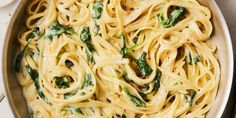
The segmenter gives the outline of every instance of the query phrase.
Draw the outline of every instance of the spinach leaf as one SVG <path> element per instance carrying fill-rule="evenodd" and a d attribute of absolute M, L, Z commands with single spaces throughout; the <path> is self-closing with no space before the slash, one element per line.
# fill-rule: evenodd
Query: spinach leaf
<path fill-rule="evenodd" d="M 133 60 L 133 56 L 129 54 L 129 53 L 126 46 L 126 41 L 125 37 L 123 33 L 122 32 L 119 36 L 120 40 L 121 38 L 122 44 L 121 51 L 120 52 L 123 58 L 129 58 Z"/>
<path fill-rule="evenodd" d="M 47 100 L 43 92 L 41 91 L 39 83 L 39 78 L 38 71 L 34 69 L 33 69 L 28 65 L 25 66 L 28 73 L 31 77 L 31 78 L 34 82 L 36 89 L 37 92 L 40 98 L 46 101 L 47 101 Z"/>
<path fill-rule="evenodd" d="M 149 84 L 145 84 L 145 91 L 148 91 L 150 87 Z"/>
<path fill-rule="evenodd" d="M 151 74 L 153 70 L 152 69 L 148 64 L 146 61 L 146 57 L 147 53 L 145 52 L 144 51 L 139 59 L 137 59 L 131 54 L 130 53 L 131 50 L 137 47 L 137 45 L 135 45 L 130 48 L 128 48 L 126 47 L 125 38 L 124 34 L 123 33 L 120 35 L 120 39 L 121 39 L 123 44 L 122 45 L 121 50 L 120 52 L 123 58 L 127 58 L 130 59 L 130 60 L 135 62 L 139 69 L 139 73 L 140 72 L 142 76 L 147 76 Z"/>
<path fill-rule="evenodd" d="M 45 94 L 41 91 L 39 83 L 39 78 L 36 78 L 35 83 L 36 90 L 38 94 L 40 97 L 41 98 L 46 101 L 47 101 Z"/>
<path fill-rule="evenodd" d="M 126 57 L 127 53 L 128 53 L 126 49 L 127 49 L 126 44 L 126 39 L 123 33 L 122 32 L 119 36 L 120 40 L 122 41 L 122 45 L 120 53 L 121 53 L 124 58 Z"/>
<path fill-rule="evenodd" d="M 77 34 L 73 29 L 62 25 L 57 22 L 54 22 L 53 24 L 49 26 L 48 35 L 51 40 L 53 37 L 53 36 L 57 36 L 63 34 L 63 33 L 71 35 L 73 34 Z"/>
<path fill-rule="evenodd" d="M 67 76 L 57 77 L 59 76 L 54 77 L 56 86 L 61 89 L 69 88 L 71 83 L 74 82 L 73 78 L 71 76 L 65 75 Z"/>
<path fill-rule="evenodd" d="M 156 94 L 160 86 L 160 81 L 162 74 L 162 73 L 157 67 L 156 75 L 154 79 L 154 87 L 152 91 L 154 96 Z"/>
<path fill-rule="evenodd" d="M 61 110 L 71 114 L 83 114 L 82 110 L 79 108 L 67 107 Z"/>
<path fill-rule="evenodd" d="M 196 64 L 201 61 L 201 60 L 200 56 L 193 57 L 195 58 L 193 59 L 192 60 L 192 56 L 190 52 L 189 55 L 189 65 L 193 65 L 193 60 L 194 62 Z"/>
<path fill-rule="evenodd" d="M 193 100 L 196 95 L 196 91 L 192 90 L 189 92 L 187 93 L 189 94 L 185 94 L 185 98 L 187 99 L 187 103 L 188 101 L 190 108 L 193 104 Z"/>
<path fill-rule="evenodd" d="M 189 65 L 192 65 L 193 64 L 192 60 L 192 56 L 190 52 L 189 53 Z"/>
<path fill-rule="evenodd" d="M 146 58 L 145 58 L 147 54 L 146 52 L 143 52 L 141 56 L 138 60 L 135 61 L 139 69 L 139 71 L 140 71 L 142 76 L 147 76 L 151 74 L 153 70 L 152 69 L 148 64 L 146 61 Z"/>
<path fill-rule="evenodd" d="M 86 73 L 84 82 L 82 86 L 82 89 L 89 86 L 94 86 L 93 82 L 92 81 L 92 77 L 90 73 Z"/>
<path fill-rule="evenodd" d="M 122 118 L 127 118 L 125 114 L 123 113 L 121 117 Z"/>
<path fill-rule="evenodd" d="M 80 36 L 80 38 L 85 45 L 86 43 L 86 45 L 90 52 L 96 51 L 95 50 L 95 49 L 92 44 L 91 41 L 91 36 L 89 28 L 90 27 L 84 26 L 82 29 Z"/>
<path fill-rule="evenodd" d="M 16 72 L 20 72 L 21 64 L 26 51 L 27 46 L 28 48 L 29 43 L 30 42 L 28 42 L 23 49 L 23 50 L 20 51 L 17 55 L 17 57 L 15 63 L 15 70 Z"/>
<path fill-rule="evenodd" d="M 70 109 L 72 114 L 83 114 L 80 108 L 72 108 Z"/>
<path fill-rule="evenodd" d="M 36 79 L 36 78 L 40 77 L 38 75 L 38 71 L 34 69 L 33 69 L 28 65 L 25 66 L 28 73 L 34 82 Z"/>
<path fill-rule="evenodd" d="M 80 108 L 77 108 L 76 111 L 77 113 L 82 114 L 83 114 L 83 113 Z"/>
<path fill-rule="evenodd" d="M 76 94 L 77 93 L 65 93 L 64 95 L 64 99 L 68 99 L 72 96 Z"/>
<path fill-rule="evenodd" d="M 124 69 L 123 74 L 124 78 L 127 83 L 133 83 L 133 80 L 131 80 L 128 78 L 128 74 Z"/>
<path fill-rule="evenodd" d="M 99 19 L 101 16 L 103 9 L 103 5 L 100 1 L 96 1 L 94 5 L 93 6 L 93 18 L 95 19 Z"/>
<path fill-rule="evenodd" d="M 185 12 L 184 13 L 185 9 L 182 7 L 178 7 L 178 8 L 171 12 L 171 13 L 168 19 L 165 20 L 162 13 L 158 16 L 158 19 L 160 23 L 161 23 L 164 28 L 168 28 L 175 25 L 180 19 L 184 14 Z"/>
<path fill-rule="evenodd" d="M 125 48 L 124 51 L 125 52 L 129 52 L 133 50 L 139 46 L 140 45 L 136 44 L 134 45 L 129 48 Z"/>
<path fill-rule="evenodd" d="M 75 65 L 69 60 L 67 60 L 66 59 L 65 64 L 67 68 L 70 68 Z"/>
<path fill-rule="evenodd" d="M 94 30 L 95 36 L 98 35 L 100 35 L 101 37 L 100 27 L 97 23 L 97 22 L 94 18 Z"/>
<path fill-rule="evenodd" d="M 201 60 L 200 56 L 196 56 L 194 59 L 195 64 L 196 64 L 201 61 Z"/>
<path fill-rule="evenodd" d="M 82 29 L 80 36 L 80 38 L 82 41 L 82 42 L 86 43 L 87 41 L 88 43 L 91 37 L 90 31 L 89 28 L 90 27 L 84 26 Z"/>
<path fill-rule="evenodd" d="M 141 96 L 144 101 L 147 101 L 147 95 L 146 94 L 142 92 L 138 92 L 140 96 Z"/>
<path fill-rule="evenodd" d="M 124 87 L 123 90 L 127 95 L 129 98 L 130 96 L 130 100 L 137 106 L 135 107 L 145 107 L 146 105 L 146 103 L 139 98 L 133 95 L 129 92 L 127 88 Z"/>
<path fill-rule="evenodd" d="M 121 52 L 121 53 L 123 57 L 124 58 L 128 58 L 133 61 L 137 60 L 131 55 L 133 54 L 130 54 L 130 50 L 131 51 L 137 47 L 139 45 L 134 45 L 129 48 L 127 47 L 122 47 Z"/>
<path fill-rule="evenodd" d="M 136 48 L 136 46 L 129 48 L 126 46 L 126 39 L 123 33 L 121 33 L 119 37 L 121 39 L 122 43 L 121 51 L 120 52 L 123 58 L 127 58 L 131 60 L 131 61 L 135 61 L 136 59 L 132 56 L 134 55 L 130 54 L 130 51 L 134 48 Z"/>
<path fill-rule="evenodd" d="M 34 37 L 40 36 L 40 32 L 39 29 L 40 31 L 39 27 L 36 27 L 30 34 L 28 38 L 28 40 L 31 39 L 36 38 Z"/>
<path fill-rule="evenodd" d="M 94 61 L 93 55 L 89 50 L 85 50 L 87 51 L 85 52 L 87 57 L 87 60 L 93 64 L 95 64 L 95 59 Z"/>
<path fill-rule="evenodd" d="M 35 28 L 29 35 L 29 38 L 27 39 L 27 43 L 24 47 L 17 55 L 15 63 L 15 70 L 16 72 L 20 72 L 21 64 L 25 54 L 26 50 L 28 47 L 32 39 L 40 35 L 39 28 Z"/>

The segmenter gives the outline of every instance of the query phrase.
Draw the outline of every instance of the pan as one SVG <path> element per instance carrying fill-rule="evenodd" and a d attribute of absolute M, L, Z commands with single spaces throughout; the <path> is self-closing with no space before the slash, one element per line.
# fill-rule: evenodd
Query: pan
<path fill-rule="evenodd" d="M 19 46 L 17 42 L 17 36 L 19 31 L 23 28 L 25 28 L 24 24 L 26 15 L 26 11 L 25 10 L 27 3 L 32 0 L 20 0 L 18 3 L 11 20 L 8 27 L 7 32 L 5 39 L 4 44 L 2 55 L 2 66 L 3 80 L 6 97 L 8 100 L 12 112 L 16 118 L 25 118 L 30 117 L 28 111 L 25 99 L 24 98 L 21 87 L 18 82 L 16 76 L 13 63 L 15 56 L 17 50 L 19 50 Z M 212 36 L 211 36 L 218 48 L 217 54 L 221 68 L 221 78 L 220 83 L 215 101 L 213 106 L 207 114 L 207 118 L 220 118 L 222 115 L 224 110 L 230 93 L 233 77 L 233 53 L 231 39 L 229 33 L 229 31 L 223 16 L 216 3 L 214 0 L 197 0 L 200 4 L 207 7 L 211 10 L 212 14 L 212 21 L 214 29 Z"/>

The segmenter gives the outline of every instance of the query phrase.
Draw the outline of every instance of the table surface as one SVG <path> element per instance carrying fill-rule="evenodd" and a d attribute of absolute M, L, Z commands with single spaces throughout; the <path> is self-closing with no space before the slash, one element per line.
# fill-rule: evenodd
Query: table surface
<path fill-rule="evenodd" d="M 234 47 L 236 46 L 236 0 L 216 0 L 222 12 L 223 13 L 227 23 L 230 31 L 233 44 Z M 0 17 L 1 15 L 0 22 L 0 55 L 2 55 L 2 47 L 6 30 L 6 28 L 9 22 L 9 18 L 10 19 L 14 8 L 15 8 L 17 1 L 14 2 L 8 6 L 3 8 L 0 8 Z M 234 78 L 233 86 L 235 86 L 231 91 L 231 94 L 228 102 L 227 107 L 222 117 L 228 118 L 233 117 L 233 111 L 236 111 L 236 109 L 234 109 L 234 101 L 236 101 L 236 80 Z M 7 118 L 12 118 L 14 117 L 11 111 L 6 98 L 4 98 L 2 102 L 0 104 L 0 113 L 4 113 L 0 115 L 2 116 L 0 117 Z M 2 78 L 0 75 L 0 89 L 1 90 L 3 89 Z M 0 69 L 0 74 L 1 76 L 2 74 L 1 68 Z M 236 52 L 236 48 L 234 48 L 234 51 L 235 52 Z M 235 53 L 234 53 L 234 58 L 236 55 Z M 0 67 L 1 67 L 1 63 L 0 62 Z"/>
<path fill-rule="evenodd" d="M 0 17 L 1 15 L 0 20 L 0 55 L 2 55 L 2 50 L 4 38 L 5 36 L 6 28 L 8 24 L 11 17 L 13 11 L 16 5 L 17 1 L 16 1 L 11 4 L 5 7 L 1 8 L 0 9 Z M 14 118 L 13 114 L 12 114 L 6 98 L 4 98 L 2 102 L 0 104 L 0 108 L 1 118 Z M 0 68 L 0 90 L 3 90 L 2 77 L 2 72 L 1 68 Z M 1 64 L 0 62 L 0 67 L 1 67 L 2 67 Z"/>

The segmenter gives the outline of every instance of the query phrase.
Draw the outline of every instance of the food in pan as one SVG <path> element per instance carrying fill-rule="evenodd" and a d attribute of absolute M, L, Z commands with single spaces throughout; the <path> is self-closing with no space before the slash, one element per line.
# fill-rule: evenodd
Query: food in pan
<path fill-rule="evenodd" d="M 140 117 L 144 118 L 171 117 L 204 117 L 211 108 L 214 102 L 216 96 L 220 78 L 220 68 L 216 54 L 217 48 L 210 37 L 213 29 L 211 21 L 211 13 L 209 9 L 201 5 L 195 0 L 96 0 L 35 0 L 30 2 L 27 8 L 27 12 L 28 16 L 25 23 L 28 29 L 24 29 L 19 33 L 18 40 L 22 49 L 16 54 L 15 69 L 19 82 L 23 87 L 23 92 L 28 105 L 29 112 L 32 117 L 104 117 L 125 118 Z"/>

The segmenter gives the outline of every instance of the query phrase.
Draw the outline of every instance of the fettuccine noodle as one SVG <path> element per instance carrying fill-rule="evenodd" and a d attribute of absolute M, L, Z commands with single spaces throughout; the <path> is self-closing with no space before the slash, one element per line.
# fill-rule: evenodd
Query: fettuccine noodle
<path fill-rule="evenodd" d="M 182 117 L 186 118 L 205 117 L 207 113 L 211 108 L 214 102 L 216 96 L 220 78 L 220 68 L 216 54 L 217 48 L 210 37 L 213 29 L 211 22 L 211 13 L 209 9 L 201 5 L 195 0 L 103 0 L 99 1 L 91 0 L 33 0 L 28 4 L 27 9 L 28 16 L 26 20 L 26 25 L 27 29 L 23 29 L 19 36 L 18 41 L 21 45 L 21 49 L 16 60 L 16 69 L 19 82 L 23 87 L 23 92 L 28 105 L 30 115 L 36 118 L 40 117 L 47 118 L 75 117 L 88 118 L 92 117 L 101 118 L 167 118 Z"/>

